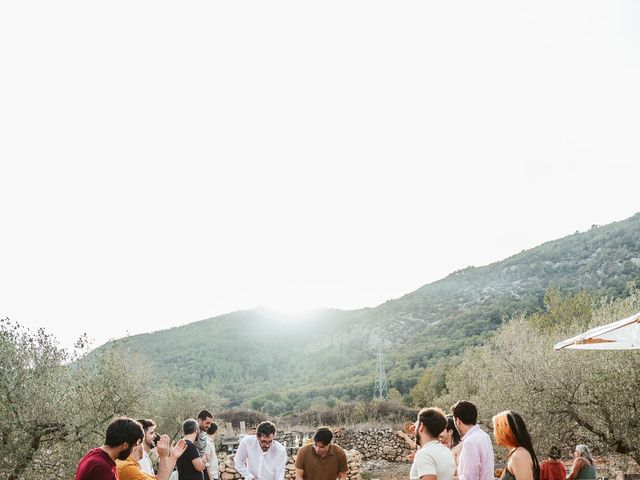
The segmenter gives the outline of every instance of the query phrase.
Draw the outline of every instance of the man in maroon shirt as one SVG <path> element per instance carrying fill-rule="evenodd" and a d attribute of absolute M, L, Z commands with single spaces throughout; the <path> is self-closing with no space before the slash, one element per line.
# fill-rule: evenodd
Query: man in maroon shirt
<path fill-rule="evenodd" d="M 136 421 L 130 418 L 119 418 L 112 421 L 108 427 L 106 433 L 105 442 L 101 447 L 90 450 L 81 460 L 78 466 L 75 476 L 75 480 L 118 480 L 115 459 L 126 460 L 135 446 L 139 445 L 144 437 L 144 432 L 142 426 Z"/>

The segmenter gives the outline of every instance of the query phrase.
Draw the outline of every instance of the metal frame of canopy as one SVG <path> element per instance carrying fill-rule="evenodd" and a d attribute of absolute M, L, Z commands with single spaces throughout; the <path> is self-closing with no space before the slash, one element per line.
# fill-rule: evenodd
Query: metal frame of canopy
<path fill-rule="evenodd" d="M 603 326 L 596 327 L 574 337 L 557 343 L 554 347 L 555 350 L 560 350 L 565 348 L 576 349 L 603 350 L 617 350 L 640 349 L 640 312 L 629 317 Z"/>

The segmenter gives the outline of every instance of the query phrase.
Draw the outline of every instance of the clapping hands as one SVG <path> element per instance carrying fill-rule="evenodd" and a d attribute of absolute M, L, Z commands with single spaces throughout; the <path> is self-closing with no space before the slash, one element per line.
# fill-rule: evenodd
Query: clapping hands
<path fill-rule="evenodd" d="M 167 457 L 171 456 L 177 459 L 179 457 L 183 454 L 187 447 L 186 442 L 182 439 L 177 442 L 172 448 L 170 438 L 167 434 L 162 435 L 156 445 L 157 450 L 160 457 Z"/>

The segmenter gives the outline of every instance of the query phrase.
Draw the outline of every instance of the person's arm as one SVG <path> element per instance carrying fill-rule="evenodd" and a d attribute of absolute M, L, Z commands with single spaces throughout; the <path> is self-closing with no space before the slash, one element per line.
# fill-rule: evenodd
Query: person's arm
<path fill-rule="evenodd" d="M 567 477 L 569 480 L 573 480 L 576 478 L 580 471 L 583 465 L 583 463 L 580 458 L 576 458 L 573 463 L 570 475 Z"/>
<path fill-rule="evenodd" d="M 303 447 L 298 451 L 295 462 L 295 480 L 304 480 L 304 470 L 305 458 L 307 447 Z"/>
<path fill-rule="evenodd" d="M 237 451 L 234 458 L 234 465 L 237 472 L 240 473 L 244 480 L 253 480 L 255 475 L 252 475 L 246 463 L 248 455 L 248 451 L 247 442 L 243 439 L 240 443 Z"/>
<path fill-rule="evenodd" d="M 348 468 L 348 464 L 346 454 L 344 450 L 340 450 L 339 461 L 338 476 L 339 480 L 346 480 L 347 476 Z"/>
<path fill-rule="evenodd" d="M 201 457 L 196 458 L 192 459 L 192 464 L 195 470 L 199 472 L 203 472 L 206 468 L 205 464 Z"/>
<path fill-rule="evenodd" d="M 187 447 L 186 442 L 182 439 L 177 442 L 175 446 L 171 447 L 169 435 L 162 435 L 156 446 L 159 458 L 158 465 L 158 472 L 156 478 L 158 480 L 169 480 L 178 458 L 184 453 Z"/>
<path fill-rule="evenodd" d="M 397 435 L 404 439 L 409 448 L 413 449 L 417 449 L 417 445 L 414 440 L 410 438 L 407 434 L 402 431 L 396 431 Z"/>

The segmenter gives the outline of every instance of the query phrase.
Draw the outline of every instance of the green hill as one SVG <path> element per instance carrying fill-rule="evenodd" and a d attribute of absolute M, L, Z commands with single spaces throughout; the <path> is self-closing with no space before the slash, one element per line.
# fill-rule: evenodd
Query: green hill
<path fill-rule="evenodd" d="M 468 267 L 397 299 L 390 300 L 377 307 L 351 311 L 324 309 L 297 316 L 285 315 L 262 309 L 235 312 L 172 329 L 130 337 L 118 341 L 147 358 L 156 374 L 176 386 L 214 385 L 232 405 L 245 404 L 274 414 L 304 409 L 316 402 L 330 402 L 334 399 L 371 399 L 373 391 L 377 341 L 383 337 L 389 386 L 407 394 L 423 370 L 440 359 L 459 354 L 469 346 L 483 342 L 503 320 L 517 312 L 529 313 L 541 309 L 545 289 L 555 285 L 565 292 L 584 290 L 614 297 L 623 296 L 630 283 L 640 284 L 640 213 L 631 218 L 552 241 L 484 267 Z"/>

